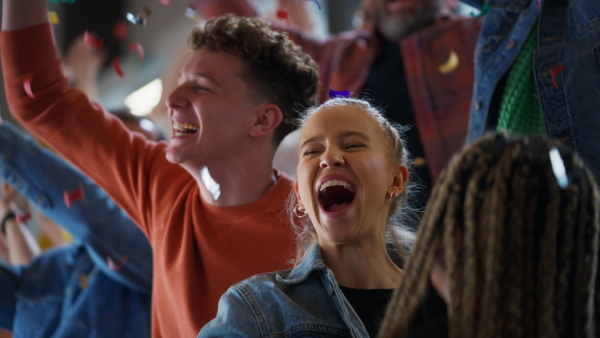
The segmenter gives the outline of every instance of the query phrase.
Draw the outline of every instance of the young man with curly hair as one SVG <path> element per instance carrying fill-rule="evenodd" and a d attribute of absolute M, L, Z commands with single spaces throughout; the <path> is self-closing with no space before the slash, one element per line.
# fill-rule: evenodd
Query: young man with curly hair
<path fill-rule="evenodd" d="M 293 128 L 285 122 L 294 115 L 294 107 L 311 106 L 317 91 L 318 75 L 315 63 L 283 35 L 270 29 L 268 24 L 258 19 L 227 16 L 211 20 L 205 28 L 194 31 L 190 40 L 193 52 L 180 74 L 178 86 L 167 99 L 173 134 L 170 143 L 148 141 L 139 135 L 126 130 L 123 124 L 79 91 L 71 88 L 62 73 L 48 18 L 46 0 L 4 0 L 3 5 L 1 52 L 7 95 L 12 113 L 33 133 L 89 175 L 129 214 L 147 236 L 153 248 L 154 267 L 152 309 L 154 337 L 194 337 L 203 325 L 216 315 L 218 298 L 231 285 L 253 274 L 280 269 L 286 266 L 294 251 L 293 234 L 284 215 L 284 200 L 291 190 L 291 180 L 271 166 L 277 143 Z"/>

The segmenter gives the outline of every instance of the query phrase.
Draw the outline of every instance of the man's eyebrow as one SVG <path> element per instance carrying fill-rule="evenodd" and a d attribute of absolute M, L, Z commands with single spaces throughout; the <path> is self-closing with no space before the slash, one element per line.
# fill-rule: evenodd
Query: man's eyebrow
<path fill-rule="evenodd" d="M 214 78 L 207 75 L 201 72 L 197 72 L 193 74 L 193 77 L 198 78 L 198 77 L 207 79 L 215 85 L 219 87 L 221 87 L 221 86 L 218 81 L 214 79 Z"/>
<path fill-rule="evenodd" d="M 201 72 L 197 72 L 192 75 L 193 78 L 203 78 L 209 81 L 215 85 L 219 87 L 221 87 L 221 86 L 218 81 L 211 77 Z M 179 83 L 182 79 L 182 75 L 183 76 L 182 72 L 179 72 L 178 77 L 178 81 Z"/>

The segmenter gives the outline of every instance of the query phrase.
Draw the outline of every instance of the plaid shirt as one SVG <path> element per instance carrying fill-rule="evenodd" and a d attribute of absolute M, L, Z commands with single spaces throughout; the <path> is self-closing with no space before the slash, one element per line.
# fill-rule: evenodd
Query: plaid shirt
<path fill-rule="evenodd" d="M 401 53 L 412 103 L 417 128 L 424 151 L 431 178 L 434 183 L 440 173 L 455 152 L 460 151 L 465 143 L 468 129 L 469 113 L 474 77 L 474 57 L 475 47 L 481 23 L 479 19 L 459 17 L 444 14 L 432 24 L 401 40 Z M 280 27 L 318 63 L 321 83 L 319 101 L 327 101 L 330 87 L 338 91 L 349 90 L 353 93 L 357 93 L 362 89 L 379 48 L 379 41 L 373 29 L 351 31 L 331 36 L 325 41 L 318 41 L 298 31 Z M 251 16 L 256 14 L 244 0 L 230 0 L 226 1 L 202 0 L 201 11 L 207 18 L 233 12 L 238 15 Z"/>
<path fill-rule="evenodd" d="M 417 128 L 424 151 L 429 172 L 434 183 L 453 154 L 462 149 L 467 137 L 470 102 L 473 88 L 474 52 L 481 22 L 479 19 L 446 16 L 420 31 L 401 40 L 401 53 Z M 289 32 L 291 38 L 319 63 L 321 84 L 319 95 L 319 101 L 327 101 L 330 87 L 338 91 L 347 90 L 357 94 L 363 87 L 379 48 L 379 42 L 374 30 L 355 30 L 332 36 L 326 42 L 318 42 L 293 31 Z"/>

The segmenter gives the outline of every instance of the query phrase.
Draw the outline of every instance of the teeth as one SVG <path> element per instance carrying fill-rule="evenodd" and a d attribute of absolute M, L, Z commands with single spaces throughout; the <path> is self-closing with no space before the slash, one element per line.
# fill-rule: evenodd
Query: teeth
<path fill-rule="evenodd" d="M 350 184 L 345 181 L 341 180 L 330 180 L 323 183 L 320 188 L 320 193 L 323 193 L 328 187 L 335 186 L 342 186 L 350 191 L 354 193 L 355 192 L 353 188 Z"/>
<path fill-rule="evenodd" d="M 182 133 L 186 135 L 199 131 L 199 127 L 195 125 L 189 123 L 183 122 L 172 122 L 172 127 L 175 132 L 176 136 L 180 136 L 182 135 L 177 135 L 178 133 Z"/>

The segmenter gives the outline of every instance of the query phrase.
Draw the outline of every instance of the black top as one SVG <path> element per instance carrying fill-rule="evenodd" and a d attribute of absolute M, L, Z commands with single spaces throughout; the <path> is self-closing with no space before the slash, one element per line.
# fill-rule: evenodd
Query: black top
<path fill-rule="evenodd" d="M 370 337 L 376 337 L 380 326 L 385 314 L 386 308 L 394 290 L 392 289 L 357 289 L 345 287 L 340 285 L 339 287 L 363 323 Z M 407 337 L 412 338 L 428 337 L 437 338 L 444 338 L 448 336 L 447 308 L 444 301 L 431 285 L 423 299 L 422 306 L 415 314 L 412 320 Z"/>
<path fill-rule="evenodd" d="M 392 289 L 357 289 L 345 287 L 340 285 L 340 288 L 344 295 L 363 323 L 370 337 L 377 337 L 378 330 L 385 313 L 386 308 L 394 290 Z"/>
<path fill-rule="evenodd" d="M 381 48 L 372 65 L 368 76 L 359 96 L 366 99 L 371 99 L 373 103 L 382 108 L 387 118 L 403 126 L 411 127 L 406 133 L 407 147 L 413 158 L 425 158 L 423 149 L 415 123 L 414 113 L 405 76 L 399 43 L 392 43 L 380 36 Z M 418 182 L 422 187 L 421 191 L 412 195 L 409 199 L 412 205 L 419 208 L 424 207 L 431 190 L 432 184 L 427 165 L 413 168 L 412 177 L 413 182 Z"/>

